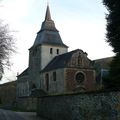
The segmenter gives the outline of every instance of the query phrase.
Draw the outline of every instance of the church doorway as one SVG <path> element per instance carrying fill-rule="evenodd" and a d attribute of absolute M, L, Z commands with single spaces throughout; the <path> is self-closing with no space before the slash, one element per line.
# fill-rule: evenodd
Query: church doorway
<path fill-rule="evenodd" d="M 49 76 L 48 72 L 45 76 L 46 86 L 46 90 L 49 91 Z"/>

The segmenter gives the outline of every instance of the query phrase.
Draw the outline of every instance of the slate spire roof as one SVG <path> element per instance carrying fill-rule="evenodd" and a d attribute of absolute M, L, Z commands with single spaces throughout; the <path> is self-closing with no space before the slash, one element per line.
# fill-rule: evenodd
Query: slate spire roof
<path fill-rule="evenodd" d="M 63 43 L 61 38 L 59 34 L 59 31 L 56 29 L 54 21 L 52 20 L 49 6 L 48 4 L 47 7 L 46 12 L 45 19 L 42 24 L 41 27 L 40 31 L 37 33 L 37 36 L 34 43 L 33 47 L 43 44 L 53 45 L 62 46 L 67 48 L 67 46 Z"/>
<path fill-rule="evenodd" d="M 55 26 L 55 24 L 53 20 L 51 19 L 51 15 L 49 5 L 47 5 L 46 13 L 44 22 L 42 23 L 41 32 L 43 30 L 47 30 L 58 31 Z"/>
<path fill-rule="evenodd" d="M 51 17 L 49 5 L 47 5 L 46 16 L 45 15 L 45 20 L 52 20 Z"/>

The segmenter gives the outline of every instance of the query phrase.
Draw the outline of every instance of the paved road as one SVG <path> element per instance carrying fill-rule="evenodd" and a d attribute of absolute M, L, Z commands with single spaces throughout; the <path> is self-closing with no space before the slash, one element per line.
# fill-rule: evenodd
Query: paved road
<path fill-rule="evenodd" d="M 16 113 L 11 111 L 5 110 L 0 109 L 0 120 L 25 120 L 23 117 Z"/>
<path fill-rule="evenodd" d="M 0 120 L 45 120 L 45 119 L 37 117 L 36 114 L 31 112 L 32 113 L 22 112 L 15 112 L 7 110 L 4 110 L 0 109 Z"/>

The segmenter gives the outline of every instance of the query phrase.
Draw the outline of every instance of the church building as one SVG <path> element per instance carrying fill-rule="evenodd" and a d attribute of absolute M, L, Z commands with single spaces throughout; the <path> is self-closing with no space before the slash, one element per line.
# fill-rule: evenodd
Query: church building
<path fill-rule="evenodd" d="M 75 92 L 90 91 L 94 91 L 95 89 L 95 71 L 91 60 L 87 57 L 87 53 L 80 49 L 78 49 L 68 52 L 68 46 L 63 42 L 61 38 L 58 30 L 56 29 L 55 24 L 51 17 L 50 10 L 48 4 L 47 8 L 44 22 L 43 22 L 40 30 L 37 34 L 36 38 L 33 45 L 29 50 L 29 64 L 27 69 L 23 71 L 20 75 L 17 76 L 17 96 L 19 97 L 30 96 L 34 90 L 40 90 L 49 95 L 50 94 L 58 94 Z"/>

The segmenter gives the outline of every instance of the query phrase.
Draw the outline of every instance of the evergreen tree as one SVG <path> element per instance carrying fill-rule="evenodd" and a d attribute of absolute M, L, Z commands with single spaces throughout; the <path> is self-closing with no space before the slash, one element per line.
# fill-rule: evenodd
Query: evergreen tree
<path fill-rule="evenodd" d="M 110 70 L 108 78 L 105 81 L 105 82 L 107 86 L 107 87 L 112 88 L 120 88 L 120 0 L 103 0 L 103 3 L 106 7 L 109 13 L 108 13 L 106 17 L 107 21 L 107 33 L 106 35 L 107 41 L 113 48 L 114 53 L 115 51 L 115 56 L 110 66 Z"/>

